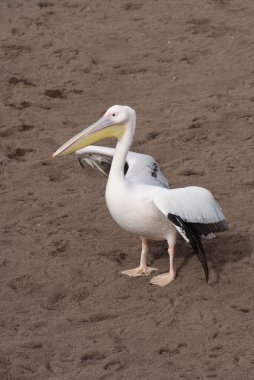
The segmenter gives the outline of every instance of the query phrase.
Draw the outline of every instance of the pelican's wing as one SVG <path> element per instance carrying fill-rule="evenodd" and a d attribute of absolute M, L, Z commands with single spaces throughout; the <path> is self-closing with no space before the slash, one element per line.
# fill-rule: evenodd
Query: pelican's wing
<path fill-rule="evenodd" d="M 160 190 L 154 198 L 154 203 L 158 208 L 174 225 L 178 231 L 191 246 L 197 256 L 203 267 L 207 282 L 209 275 L 207 263 L 204 249 L 201 240 L 201 235 L 207 236 L 211 233 L 224 231 L 228 229 L 228 225 L 221 209 L 211 193 L 206 189 L 199 187 L 187 187 L 185 188 L 175 189 L 166 191 Z"/>
<path fill-rule="evenodd" d="M 89 146 L 87 147 L 76 151 L 76 154 L 80 163 L 80 165 L 84 168 L 88 165 L 92 167 L 93 169 L 97 169 L 103 174 L 108 177 L 111 167 L 113 156 L 115 150 L 111 148 L 96 146 Z M 126 175 L 128 169 L 128 165 L 126 161 L 124 170 Z"/>
<path fill-rule="evenodd" d="M 150 156 L 138 153 L 132 152 L 128 152 L 125 165 L 125 173 L 126 179 L 131 182 L 140 183 L 167 188 L 169 188 L 169 184 L 164 176 L 155 160 Z M 95 146 L 92 145 L 85 148 L 78 150 L 76 154 L 82 167 L 84 168 L 86 164 L 90 165 L 91 167 L 96 168 L 105 175 L 108 176 L 110 171 L 112 160 L 116 149 L 107 147 Z"/>

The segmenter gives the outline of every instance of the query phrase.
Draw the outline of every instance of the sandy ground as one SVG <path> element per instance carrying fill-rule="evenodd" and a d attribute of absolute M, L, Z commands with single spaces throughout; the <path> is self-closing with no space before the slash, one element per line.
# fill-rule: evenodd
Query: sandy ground
<path fill-rule="evenodd" d="M 0 190 L 1 194 L 0 281 L 0 380 L 52 379 L 56 380 L 129 379 L 202 379 L 245 380 L 254 378 L 253 223 L 254 32 L 254 0 L 175 0 L 142 1 L 22 0 L 1 0 L 0 5 L 0 81 L 1 87 L 0 118 Z M 50 160 L 50 154 L 70 137 L 95 120 L 112 104 L 126 104 L 135 108 L 138 116 L 138 126 L 132 150 L 151 154 L 156 158 L 172 186 L 201 185 L 211 190 L 222 206 L 230 225 L 230 231 L 222 234 L 215 240 L 205 242 L 210 270 L 210 284 L 206 285 L 201 267 L 188 245 L 179 240 L 177 251 L 178 278 L 165 289 L 149 286 L 149 278 L 130 279 L 119 275 L 120 270 L 136 266 L 139 260 L 140 239 L 123 231 L 110 219 L 104 200 L 105 178 L 90 170 L 82 170 L 74 155 L 55 160 Z M 168 261 L 164 244 L 153 243 L 150 257 L 161 272 L 168 270 Z"/>

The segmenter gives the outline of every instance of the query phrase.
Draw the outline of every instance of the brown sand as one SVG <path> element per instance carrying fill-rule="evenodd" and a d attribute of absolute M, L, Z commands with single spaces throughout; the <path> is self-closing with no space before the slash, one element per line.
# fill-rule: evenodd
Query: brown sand
<path fill-rule="evenodd" d="M 1 72 L 0 171 L 1 175 L 0 328 L 0 380 L 53 379 L 65 380 L 84 379 L 213 379 L 234 380 L 254 378 L 253 256 L 251 246 L 253 226 L 254 29 L 254 0 L 111 1 L 55 0 L 2 0 L 0 4 Z M 149 278 L 130 279 L 119 275 L 120 269 L 133 267 L 139 262 L 140 239 L 123 231 L 110 219 L 104 200 L 105 178 L 90 170 L 82 171 L 74 155 L 52 161 L 49 155 L 67 139 L 98 118 L 112 104 L 126 104 L 135 108 L 138 116 L 138 126 L 132 150 L 154 155 L 173 186 L 200 185 L 209 188 L 221 204 L 230 224 L 230 231 L 211 241 L 205 241 L 211 276 L 210 285 L 206 285 L 201 266 L 187 245 L 180 241 L 177 248 L 177 262 L 178 276 L 174 283 L 163 289 L 148 285 Z M 163 244 L 153 244 L 152 255 L 156 259 L 153 265 L 163 271 L 167 270 L 168 261 Z"/>

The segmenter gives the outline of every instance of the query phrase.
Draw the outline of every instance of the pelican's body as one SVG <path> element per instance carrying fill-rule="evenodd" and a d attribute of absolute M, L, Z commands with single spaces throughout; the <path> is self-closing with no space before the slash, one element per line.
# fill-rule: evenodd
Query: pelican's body
<path fill-rule="evenodd" d="M 125 171 L 124 180 L 116 175 L 114 175 L 114 170 L 110 170 L 116 149 L 112 148 L 91 145 L 83 149 L 78 150 L 76 154 L 83 168 L 88 164 L 102 172 L 105 175 L 109 177 L 107 183 L 105 195 L 107 206 L 113 219 L 124 229 L 129 232 L 144 236 L 152 240 L 165 240 L 168 235 L 168 229 L 172 229 L 172 225 L 165 217 L 152 202 L 152 187 L 169 189 L 169 185 L 167 181 L 153 157 L 143 154 L 132 152 L 128 152 L 125 164 Z"/>
<path fill-rule="evenodd" d="M 167 240 L 170 263 L 169 273 L 153 277 L 151 283 L 161 286 L 165 286 L 175 278 L 176 274 L 174 263 L 174 249 L 177 236 L 179 232 L 191 246 L 203 266 L 208 281 L 208 268 L 204 250 L 201 241 L 201 235 L 207 236 L 211 233 L 223 231 L 228 228 L 225 218 L 220 207 L 208 190 L 200 187 L 189 187 L 177 189 L 169 189 L 167 181 L 160 171 L 158 166 L 152 157 L 135 153 L 129 151 L 134 135 L 136 123 L 136 115 L 134 110 L 126 106 L 113 106 L 94 124 L 75 136 L 57 150 L 54 156 L 67 154 L 76 151 L 82 166 L 84 161 L 97 168 L 109 177 L 106 188 L 106 202 L 113 219 L 124 229 L 141 237 L 142 243 L 142 249 L 139 267 L 121 272 L 131 277 L 135 277 L 145 274 L 149 274 L 157 269 L 146 266 L 146 259 L 150 240 Z M 118 140 L 116 149 L 88 146 L 95 142 L 114 135 Z"/>
<path fill-rule="evenodd" d="M 155 205 L 153 201 L 154 191 L 154 186 L 133 183 L 126 181 L 122 181 L 118 183 L 110 178 L 110 175 L 109 178 L 106 189 L 106 203 L 112 217 L 121 227 L 129 232 L 142 236 L 150 240 L 166 240 L 170 239 L 171 235 L 176 236 L 176 229 L 172 224 L 160 211 Z"/>

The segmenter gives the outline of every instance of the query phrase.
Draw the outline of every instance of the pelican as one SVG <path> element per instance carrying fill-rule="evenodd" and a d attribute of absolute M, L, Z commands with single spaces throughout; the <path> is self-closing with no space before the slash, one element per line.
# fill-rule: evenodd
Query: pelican
<path fill-rule="evenodd" d="M 221 208 L 214 198 L 210 191 L 204 188 L 193 186 L 181 188 L 170 189 L 167 181 L 159 169 L 157 164 L 152 157 L 140 154 L 129 152 L 134 136 L 136 125 L 136 111 L 127 106 L 116 105 L 109 108 L 100 119 L 73 137 L 65 143 L 54 153 L 53 157 L 67 155 L 75 151 L 82 165 L 86 162 L 92 166 L 97 168 L 108 176 L 105 196 L 108 209 L 113 219 L 124 229 L 141 237 L 142 247 L 139 267 L 120 272 L 130 277 L 136 277 L 144 275 L 148 275 L 158 269 L 147 266 L 147 256 L 150 240 L 166 240 L 168 245 L 169 263 L 169 272 L 152 277 L 150 283 L 163 287 L 172 282 L 176 278 L 175 259 L 175 246 L 178 233 L 189 243 L 200 262 L 203 268 L 207 283 L 209 278 L 209 274 L 206 256 L 201 240 L 201 236 L 207 236 L 212 233 L 228 230 L 227 222 Z M 116 149 L 95 146 L 91 145 L 99 141 L 114 136 L 117 140 Z"/>

